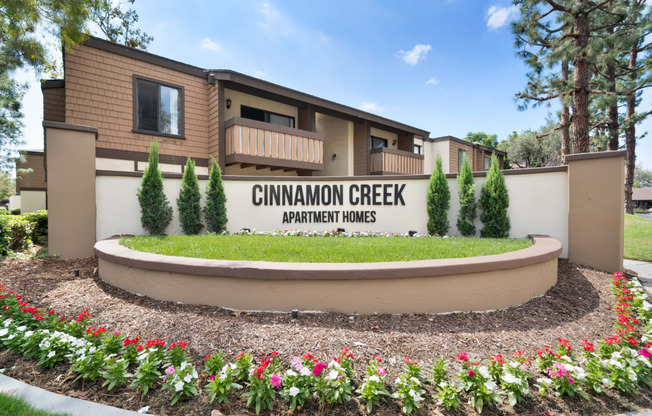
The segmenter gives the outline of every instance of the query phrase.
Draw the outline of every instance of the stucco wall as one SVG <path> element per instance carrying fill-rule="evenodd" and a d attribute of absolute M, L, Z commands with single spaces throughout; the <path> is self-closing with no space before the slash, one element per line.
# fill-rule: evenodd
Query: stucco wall
<path fill-rule="evenodd" d="M 431 174 L 436 166 L 436 159 L 438 155 L 442 158 L 443 169 L 444 173 L 450 173 L 449 162 L 450 158 L 449 143 L 448 141 L 438 141 L 434 142 L 430 141 L 424 141 L 424 174 Z"/>
<path fill-rule="evenodd" d="M 26 191 L 21 191 L 20 205 L 21 213 L 33 212 L 46 209 L 46 191 Z"/>
<path fill-rule="evenodd" d="M 298 108 L 290 105 L 270 100 L 226 88 L 224 90 L 224 100 L 232 99 L 232 104 L 230 108 L 225 110 L 225 119 L 227 120 L 233 117 L 241 117 L 241 105 L 243 105 L 284 115 L 296 118 L 295 119 L 295 127 L 297 126 L 298 118 Z"/>
<path fill-rule="evenodd" d="M 352 176 L 354 167 L 353 148 L 353 123 L 349 121 L 316 112 L 316 132 L 324 134 L 325 136 L 323 151 L 324 157 L 324 170 L 314 172 L 313 176 Z M 333 160 L 333 155 L 337 156 Z"/>
<path fill-rule="evenodd" d="M 396 133 L 383 130 L 375 127 L 370 127 L 370 135 L 373 136 L 385 139 L 388 141 L 388 148 L 394 149 L 398 149 L 398 136 Z M 397 141 L 397 144 L 394 144 L 394 141 Z"/>
<path fill-rule="evenodd" d="M 329 178 L 324 180 L 259 177 L 255 180 L 242 180 L 225 178 L 224 185 L 227 198 L 228 230 L 232 232 L 247 228 L 265 231 L 279 229 L 325 230 L 342 227 L 349 231 L 364 231 L 405 233 L 412 230 L 422 233 L 427 231 L 427 221 L 425 195 L 429 179 L 422 176 L 414 179 L 370 178 Z M 523 238 L 530 234 L 546 234 L 562 242 L 563 248 L 562 257 L 568 257 L 568 177 L 566 172 L 548 172 L 535 174 L 507 175 L 505 180 L 510 196 L 509 214 L 511 223 L 510 237 Z M 97 194 L 97 240 L 117 234 L 143 234 L 136 194 L 141 179 L 136 177 L 98 176 L 96 180 Z M 253 204 L 253 186 L 258 185 L 291 185 L 295 187 L 300 184 L 305 186 L 342 185 L 344 193 L 344 205 L 314 206 L 257 206 Z M 352 185 L 392 185 L 391 192 L 395 192 L 393 186 L 405 186 L 402 194 L 405 205 L 350 205 L 347 194 Z M 283 223 L 284 214 L 299 211 L 339 211 L 336 222 L 297 222 Z M 171 234 L 181 234 L 175 203 L 180 186 L 180 179 L 167 178 L 164 183 L 166 195 L 174 207 L 175 217 L 167 232 Z M 459 235 L 456 224 L 459 201 L 457 194 L 457 182 L 455 178 L 448 178 L 451 195 L 451 206 L 449 212 L 450 235 Z M 343 212 L 374 211 L 375 222 L 354 222 L 344 221 Z M 476 195 L 479 199 L 480 189 L 486 178 L 476 178 Z M 476 224 L 478 235 L 482 225 L 478 218 Z M 200 186 L 203 192 L 207 181 L 201 179 Z M 257 191 L 256 196 L 265 196 Z"/>

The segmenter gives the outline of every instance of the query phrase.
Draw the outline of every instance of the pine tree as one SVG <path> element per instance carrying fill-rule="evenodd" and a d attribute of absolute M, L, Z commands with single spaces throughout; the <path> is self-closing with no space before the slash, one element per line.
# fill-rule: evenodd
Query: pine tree
<path fill-rule="evenodd" d="M 486 183 L 482 185 L 479 203 L 481 210 L 480 218 L 484 225 L 480 233 L 482 238 L 505 238 L 509 237 L 510 223 L 507 213 L 507 209 L 509 205 L 509 198 L 507 189 L 505 185 L 503 173 L 499 169 L 499 163 L 496 155 L 492 154 L 490 171 L 487 174 Z"/>
<path fill-rule="evenodd" d="M 448 234 L 449 225 L 447 212 L 450 204 L 450 193 L 446 177 L 443 170 L 441 157 L 437 156 L 436 167 L 431 176 L 427 193 L 427 204 L 428 222 L 427 226 L 429 234 L 433 235 L 437 234 L 441 236 Z"/>
<path fill-rule="evenodd" d="M 201 208 L 200 203 L 201 195 L 198 180 L 194 170 L 195 162 L 188 158 L 182 180 L 181 187 L 177 200 L 177 204 L 180 222 L 185 234 L 190 235 L 198 234 L 203 227 L 201 220 Z"/>
<path fill-rule="evenodd" d="M 211 157 L 212 162 L 212 166 L 206 193 L 206 205 L 204 208 L 204 214 L 208 231 L 219 233 L 226 229 L 227 219 L 226 209 L 225 205 L 226 201 L 226 197 L 222 181 L 221 170 L 215 159 Z"/>
<path fill-rule="evenodd" d="M 476 208 L 475 191 L 476 187 L 474 181 L 470 162 L 467 155 L 464 154 L 461 171 L 458 175 L 458 192 L 460 204 L 460 209 L 458 213 L 457 228 L 462 236 L 474 236 L 476 232 L 474 221 L 477 216 Z"/>
<path fill-rule="evenodd" d="M 163 180 L 162 175 L 158 168 L 158 142 L 151 142 L 148 165 L 142 177 L 141 186 L 138 190 L 138 198 L 141 210 L 141 223 L 143 228 L 153 235 L 162 235 L 172 220 L 173 211 L 163 191 Z"/>

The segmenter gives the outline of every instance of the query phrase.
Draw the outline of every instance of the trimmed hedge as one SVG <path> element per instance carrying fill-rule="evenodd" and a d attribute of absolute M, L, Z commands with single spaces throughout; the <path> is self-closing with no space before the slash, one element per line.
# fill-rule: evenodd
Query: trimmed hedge
<path fill-rule="evenodd" d="M 33 242 L 40 243 L 44 243 L 48 233 L 48 213 L 44 210 L 18 215 L 0 215 L 0 256 L 6 255 L 10 252 L 20 251 L 28 249 Z"/>

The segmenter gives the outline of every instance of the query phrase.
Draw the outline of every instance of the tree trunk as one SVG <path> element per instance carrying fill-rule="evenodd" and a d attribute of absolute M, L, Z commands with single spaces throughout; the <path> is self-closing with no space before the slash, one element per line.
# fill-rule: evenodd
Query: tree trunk
<path fill-rule="evenodd" d="M 615 64 L 613 61 L 609 61 L 606 68 L 606 77 L 608 84 L 608 91 L 615 93 L 608 97 L 611 102 L 608 111 L 608 129 L 609 135 L 608 146 L 608 150 L 618 150 L 619 144 L 619 135 L 618 128 L 619 130 L 618 109 L 618 97 L 615 95 L 616 89 L 616 77 Z M 614 30 L 609 28 L 609 33 L 613 34 Z"/>
<path fill-rule="evenodd" d="M 562 97 L 561 122 L 560 126 L 561 132 L 561 152 L 562 160 L 564 160 L 566 155 L 570 153 L 570 114 L 569 107 L 564 104 L 564 100 Z M 569 65 L 568 61 L 564 60 L 561 64 L 562 74 L 562 80 L 565 87 L 568 83 L 569 73 Z"/>
<path fill-rule="evenodd" d="M 587 48 L 589 37 L 589 17 L 586 11 L 587 7 L 587 0 L 575 0 L 575 5 L 577 10 L 573 15 L 573 23 L 574 45 L 578 51 L 573 60 L 574 73 L 573 110 L 572 126 L 573 130 L 572 147 L 573 153 L 585 153 L 589 152 L 589 84 L 590 78 L 589 63 L 587 57 Z"/>
<path fill-rule="evenodd" d="M 635 151 L 636 143 L 636 129 L 634 120 L 636 105 L 636 94 L 633 92 L 627 96 L 627 106 L 625 120 L 626 127 L 625 132 L 627 155 L 626 163 L 625 186 L 625 209 L 626 213 L 633 214 L 634 210 L 632 198 L 632 190 L 634 178 L 636 155 Z M 630 49 L 629 68 L 632 81 L 631 85 L 636 85 L 637 78 L 636 65 L 637 59 L 638 45 L 634 44 Z"/>

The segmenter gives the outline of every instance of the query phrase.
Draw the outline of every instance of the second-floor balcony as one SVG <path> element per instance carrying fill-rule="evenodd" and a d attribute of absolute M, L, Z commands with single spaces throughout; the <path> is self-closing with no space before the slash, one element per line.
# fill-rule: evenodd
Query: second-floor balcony
<path fill-rule="evenodd" d="M 424 173 L 423 166 L 424 156 L 405 151 L 383 147 L 379 148 L 371 149 L 370 154 L 370 174 L 375 175 L 394 174 L 417 175 Z"/>
<path fill-rule="evenodd" d="M 323 134 L 276 125 L 264 122 L 238 117 L 234 117 L 226 120 L 226 165 L 239 163 L 243 166 L 254 166 L 262 168 L 281 169 L 288 171 L 314 171 L 323 169 L 323 152 L 324 138 Z"/>

